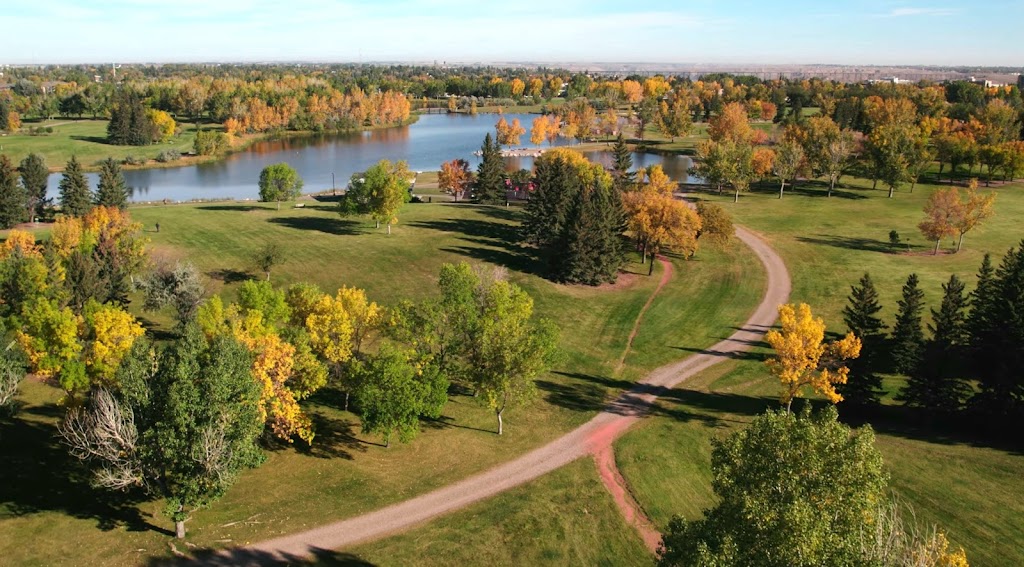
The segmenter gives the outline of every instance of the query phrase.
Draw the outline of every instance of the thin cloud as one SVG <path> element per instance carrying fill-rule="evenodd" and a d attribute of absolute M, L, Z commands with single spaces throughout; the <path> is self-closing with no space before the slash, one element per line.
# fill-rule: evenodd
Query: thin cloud
<path fill-rule="evenodd" d="M 880 15 L 882 17 L 890 17 L 888 18 L 899 17 L 926 16 L 949 16 L 957 14 L 960 10 L 948 8 L 925 8 L 905 7 L 892 9 L 889 13 Z"/>

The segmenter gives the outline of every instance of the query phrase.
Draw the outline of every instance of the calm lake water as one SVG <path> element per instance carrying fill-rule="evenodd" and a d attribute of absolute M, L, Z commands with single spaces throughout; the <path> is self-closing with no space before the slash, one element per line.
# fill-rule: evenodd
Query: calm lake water
<path fill-rule="evenodd" d="M 259 142 L 243 152 L 236 153 L 219 162 L 172 168 L 125 171 L 127 184 L 133 188 L 132 201 L 186 201 L 196 199 L 254 199 L 258 197 L 257 184 L 260 172 L 267 165 L 287 161 L 304 179 L 306 193 L 332 188 L 332 172 L 337 188 L 343 188 L 352 174 L 366 169 L 381 159 L 406 160 L 413 171 L 437 170 L 444 161 L 456 158 L 466 159 L 475 168 L 480 158 L 472 154 L 480 148 L 485 134 L 492 132 L 499 117 L 493 114 L 465 115 L 432 114 L 421 116 L 413 125 L 365 132 L 303 137 Z M 691 180 L 687 173 L 692 161 L 684 156 L 661 156 L 650 154 L 633 154 L 634 165 L 639 168 L 661 163 L 671 179 L 679 181 Z M 532 168 L 533 157 L 505 158 L 509 169 Z M 591 160 L 610 166 L 612 157 L 609 151 L 583 152 Z M 61 174 L 51 174 L 48 195 L 56 198 Z M 507 121 L 517 117 L 528 130 L 535 115 L 506 114 Z M 88 174 L 89 183 L 95 188 L 98 175 Z M 568 145 L 568 141 L 559 139 L 555 145 Z M 530 148 L 527 135 L 523 147 Z"/>

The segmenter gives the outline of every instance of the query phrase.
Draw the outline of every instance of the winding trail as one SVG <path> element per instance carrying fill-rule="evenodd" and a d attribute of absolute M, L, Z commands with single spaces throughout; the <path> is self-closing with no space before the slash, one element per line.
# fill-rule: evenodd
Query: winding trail
<path fill-rule="evenodd" d="M 276 561 L 290 561 L 315 554 L 324 549 L 338 549 L 380 538 L 409 528 L 433 518 L 462 508 L 537 478 L 591 453 L 612 455 L 609 450 L 612 442 L 645 414 L 654 400 L 680 382 L 757 344 L 776 319 L 778 306 L 788 300 L 791 284 L 785 264 L 766 242 L 745 228 L 737 227 L 736 236 L 754 251 L 766 268 L 767 276 L 766 292 L 760 304 L 743 326 L 729 337 L 701 352 L 653 371 L 628 390 L 623 392 L 587 423 L 551 442 L 504 464 L 428 493 L 372 512 L 305 531 L 264 541 L 248 547 L 226 550 L 205 562 L 238 565 L 261 564 Z"/>
<path fill-rule="evenodd" d="M 657 286 L 648 299 L 635 319 L 634 325 L 627 339 L 626 345 L 617 363 L 614 374 L 618 375 L 624 366 L 627 357 L 638 332 L 644 316 L 664 286 L 671 280 L 673 273 L 673 265 L 668 260 L 661 256 L 657 256 L 657 259 L 662 266 L 663 272 L 660 280 Z M 654 262 L 654 256 L 650 260 Z"/>

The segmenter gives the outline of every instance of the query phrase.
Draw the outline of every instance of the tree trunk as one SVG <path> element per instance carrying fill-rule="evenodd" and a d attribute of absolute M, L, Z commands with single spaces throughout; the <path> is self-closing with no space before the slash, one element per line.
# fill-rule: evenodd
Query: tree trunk
<path fill-rule="evenodd" d="M 938 172 L 936 177 L 936 181 L 937 183 L 941 183 L 941 175 L 944 168 L 944 163 L 940 162 L 939 163 L 939 167 Z"/>
<path fill-rule="evenodd" d="M 653 253 L 652 256 L 651 260 L 649 264 L 649 271 L 648 276 L 651 276 L 653 273 L 653 269 L 655 262 L 655 257 L 656 257 Z"/>
<path fill-rule="evenodd" d="M 272 272 L 268 271 L 266 273 L 266 280 L 269 281 L 270 279 L 271 273 Z"/>
<path fill-rule="evenodd" d="M 734 203 L 738 203 L 739 191 L 738 186 L 735 190 L 734 197 Z"/>
<path fill-rule="evenodd" d="M 933 251 L 933 255 L 937 255 L 938 250 L 940 245 L 941 238 L 936 240 L 935 247 Z"/>
<path fill-rule="evenodd" d="M 894 193 L 894 186 L 890 186 L 889 189 L 888 198 L 892 198 Z"/>
<path fill-rule="evenodd" d="M 872 190 L 876 190 L 877 188 L 877 184 L 878 180 L 877 177 L 872 179 L 874 180 L 873 181 Z"/>
<path fill-rule="evenodd" d="M 348 391 L 345 392 L 344 407 L 344 411 L 348 411 L 349 407 L 349 399 L 350 395 Z"/>
<path fill-rule="evenodd" d="M 835 178 L 834 176 L 830 176 L 830 181 L 827 196 L 829 198 L 831 197 L 834 187 L 835 182 Z"/>
<path fill-rule="evenodd" d="M 281 206 L 281 202 L 279 199 L 277 202 L 277 210 L 280 210 Z"/>
<path fill-rule="evenodd" d="M 498 423 L 498 429 L 497 434 L 502 436 L 503 432 L 503 425 L 502 414 L 503 410 L 496 410 L 496 414 Z"/>
<path fill-rule="evenodd" d="M 379 229 L 379 220 L 375 220 L 375 228 L 378 229 Z"/>
<path fill-rule="evenodd" d="M 781 199 L 783 198 L 783 194 L 785 185 L 785 182 L 784 179 L 780 185 L 779 197 L 777 198 Z"/>
<path fill-rule="evenodd" d="M 961 249 L 963 240 L 965 233 L 960 233 L 956 249 L 957 254 Z"/>
<path fill-rule="evenodd" d="M 912 179 L 912 182 L 910 188 L 910 194 L 912 194 L 916 185 L 918 178 L 916 177 Z"/>
<path fill-rule="evenodd" d="M 184 539 L 186 535 L 185 522 L 184 520 L 175 520 L 175 537 L 178 539 Z"/>
<path fill-rule="evenodd" d="M 389 431 L 385 438 L 385 447 L 386 449 L 390 447 L 390 442 L 391 434 Z"/>
<path fill-rule="evenodd" d="M 391 224 L 390 222 L 386 224 L 387 228 L 387 234 L 390 235 L 391 233 Z"/>

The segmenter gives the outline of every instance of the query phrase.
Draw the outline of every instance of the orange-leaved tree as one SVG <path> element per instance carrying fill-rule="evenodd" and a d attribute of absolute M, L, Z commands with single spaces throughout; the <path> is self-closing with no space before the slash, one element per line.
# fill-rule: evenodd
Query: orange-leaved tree
<path fill-rule="evenodd" d="M 992 207 L 995 197 L 995 193 L 984 196 L 977 193 L 978 183 L 976 179 L 972 179 L 969 183 L 966 200 L 961 203 L 960 215 L 955 219 L 955 228 L 959 236 L 956 249 L 958 253 L 962 246 L 964 235 L 971 230 L 975 228 L 985 220 L 994 214 Z"/>
<path fill-rule="evenodd" d="M 777 353 L 766 362 L 773 375 L 779 378 L 783 388 L 779 399 L 789 411 L 793 399 L 803 386 L 811 386 L 813 390 L 834 404 L 844 399 L 835 389 L 835 384 L 846 384 L 849 369 L 842 363 L 859 356 L 862 342 L 851 331 L 841 340 L 824 343 L 825 325 L 821 318 L 814 318 L 808 304 L 801 303 L 796 308 L 791 304 L 783 304 L 778 308 L 781 331 L 773 329 L 765 335 L 765 339 Z"/>
<path fill-rule="evenodd" d="M 467 161 L 463 159 L 453 159 L 442 164 L 438 177 L 438 185 L 440 189 L 454 196 L 456 203 L 462 198 L 469 189 L 473 181 L 473 176 L 469 169 L 469 165 Z"/>
<path fill-rule="evenodd" d="M 963 215 L 963 206 L 956 188 L 951 188 L 938 189 L 931 194 L 924 208 L 926 217 L 918 226 L 922 234 L 927 238 L 936 242 L 933 254 L 937 254 L 942 237 L 957 235 L 957 222 Z"/>
<path fill-rule="evenodd" d="M 676 186 L 663 171 L 661 167 L 656 165 L 641 173 L 641 178 L 647 177 L 647 183 L 642 185 L 638 190 L 626 192 L 623 196 L 623 205 L 627 215 L 627 226 L 638 243 L 644 262 L 648 253 L 653 257 L 648 274 L 653 272 L 653 258 L 663 249 L 669 249 L 688 258 L 697 251 L 697 236 L 701 228 L 701 220 L 695 211 L 679 200 L 675 199 L 673 192 Z"/>

